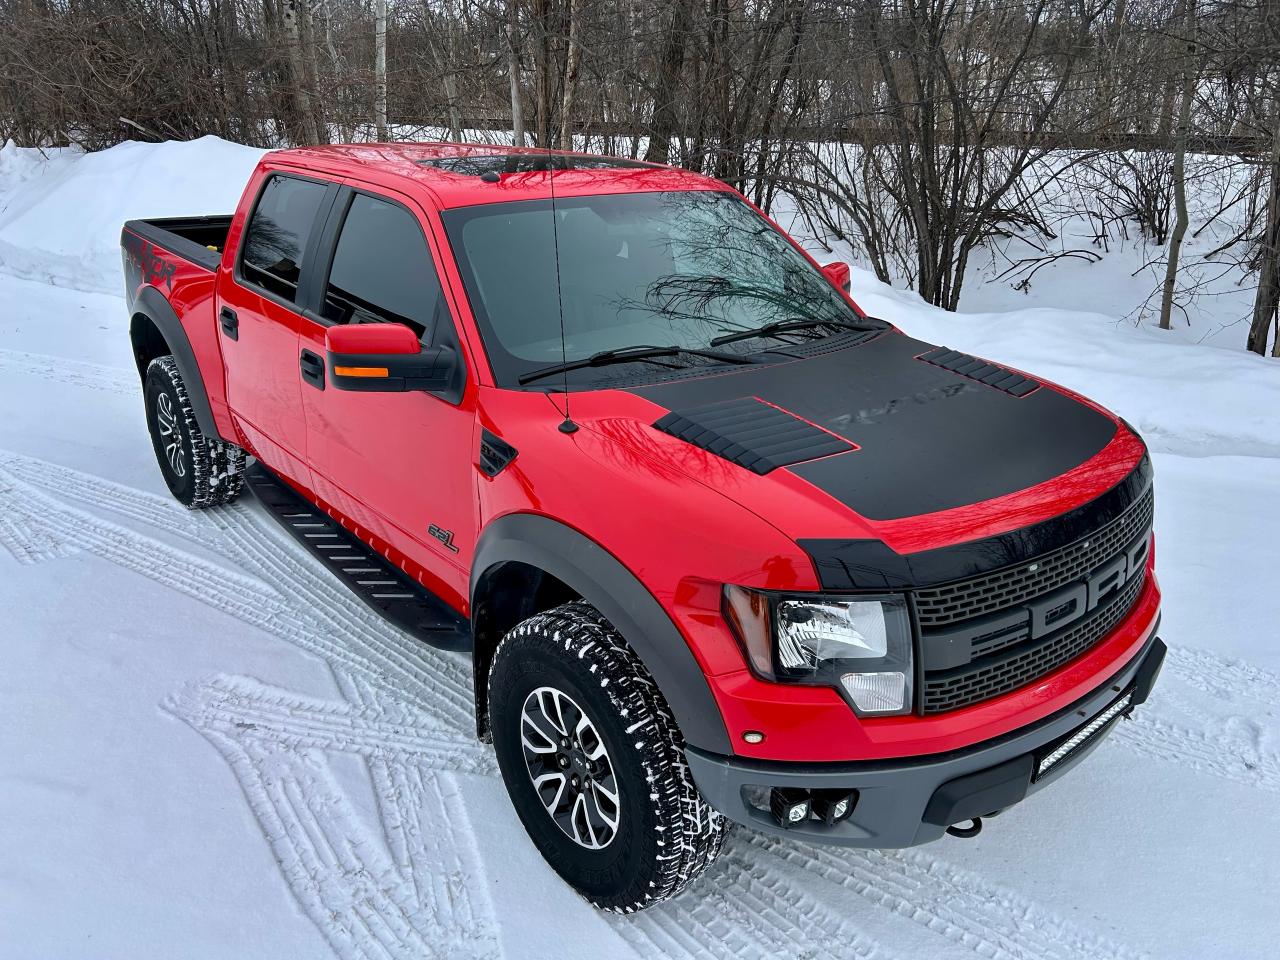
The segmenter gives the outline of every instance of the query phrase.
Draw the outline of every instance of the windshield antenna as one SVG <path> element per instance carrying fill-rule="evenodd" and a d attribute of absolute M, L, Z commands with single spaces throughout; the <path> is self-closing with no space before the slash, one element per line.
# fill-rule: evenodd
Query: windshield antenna
<path fill-rule="evenodd" d="M 574 434 L 580 427 L 570 418 L 570 394 L 568 381 L 567 356 L 567 349 L 565 333 L 564 314 L 558 242 L 558 226 L 556 216 L 554 181 L 554 160 L 550 145 L 547 146 L 547 173 L 550 192 L 550 199 L 553 233 L 553 244 L 562 354 L 562 363 L 566 368 L 563 372 L 564 406 L 564 419 L 557 428 L 564 434 Z"/>

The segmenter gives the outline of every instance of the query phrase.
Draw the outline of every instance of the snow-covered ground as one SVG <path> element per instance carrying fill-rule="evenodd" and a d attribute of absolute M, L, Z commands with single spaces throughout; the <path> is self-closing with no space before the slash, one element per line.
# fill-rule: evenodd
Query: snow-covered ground
<path fill-rule="evenodd" d="M 1046 375 L 1108 403 L 1147 435 L 1158 472 L 1158 569 L 1167 596 L 1162 631 L 1172 653 L 1153 700 L 1070 776 L 1001 816 L 975 841 L 952 839 L 907 852 L 843 851 L 784 844 L 737 829 L 719 863 L 683 897 L 634 917 L 602 917 L 571 894 L 539 860 L 509 808 L 491 753 L 472 738 L 465 661 L 423 648 L 374 617 L 276 529 L 250 498 L 230 508 L 190 514 L 167 497 L 146 437 L 119 292 L 117 230 L 125 217 L 229 211 L 257 153 L 210 139 L 189 144 L 127 145 L 89 157 L 0 150 L 0 920 L 0 958 L 550 957 L 1076 958 L 1275 957 L 1280 926 L 1280 670 L 1278 570 L 1280 566 L 1280 365 L 1119 321 L 1135 303 L 1091 304 L 1092 314 L 1055 309 L 1040 283 L 1027 295 L 980 290 L 982 314 L 945 315 L 856 271 L 854 285 L 861 304 L 915 334 Z M 1088 268 L 1103 284 L 1107 262 Z"/>

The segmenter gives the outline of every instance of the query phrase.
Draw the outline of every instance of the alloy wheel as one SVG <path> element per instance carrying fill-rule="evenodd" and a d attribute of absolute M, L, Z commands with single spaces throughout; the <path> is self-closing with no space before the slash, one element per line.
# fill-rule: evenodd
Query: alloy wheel
<path fill-rule="evenodd" d="M 593 722 L 574 699 L 557 688 L 542 685 L 528 694 L 521 712 L 521 740 L 528 773 L 541 803 L 563 833 L 584 848 L 598 850 L 607 847 L 617 834 L 621 811 L 618 784 L 609 754 Z"/>
<path fill-rule="evenodd" d="M 171 469 L 176 477 L 182 477 L 186 475 L 185 453 L 175 411 L 169 393 L 161 392 L 157 396 L 156 407 L 157 425 L 166 457 Z"/>

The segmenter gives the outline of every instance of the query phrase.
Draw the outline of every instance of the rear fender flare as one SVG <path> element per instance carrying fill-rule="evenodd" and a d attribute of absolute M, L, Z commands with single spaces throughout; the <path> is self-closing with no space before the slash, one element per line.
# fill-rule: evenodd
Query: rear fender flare
<path fill-rule="evenodd" d="M 133 303 L 130 334 L 134 356 L 140 378 L 145 382 L 146 370 L 151 358 L 146 348 L 147 335 L 140 318 L 148 320 L 164 339 L 181 375 L 198 425 L 203 434 L 210 439 L 221 439 L 211 408 L 198 363 L 186 332 L 172 306 L 156 288 L 148 286 L 143 288 Z"/>
<path fill-rule="evenodd" d="M 650 672 L 666 700 L 687 743 L 707 751 L 725 755 L 733 753 L 725 724 L 705 675 L 680 631 L 648 589 L 613 555 L 581 533 L 553 519 L 533 514 L 510 514 L 491 522 L 480 537 L 472 570 L 470 588 L 473 616 L 477 608 L 478 590 L 488 572 L 505 563 L 515 562 L 533 566 L 557 578 L 602 613 L 617 629 Z M 487 714 L 487 664 L 475 663 L 477 718 Z"/>

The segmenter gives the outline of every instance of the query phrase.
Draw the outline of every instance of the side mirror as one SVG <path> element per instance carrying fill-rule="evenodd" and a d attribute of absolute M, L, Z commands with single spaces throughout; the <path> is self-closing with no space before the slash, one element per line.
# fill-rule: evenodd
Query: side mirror
<path fill-rule="evenodd" d="M 837 261 L 825 265 L 821 268 L 822 272 L 834 286 L 847 293 L 851 290 L 850 266 L 846 263 Z"/>
<path fill-rule="evenodd" d="M 419 390 L 440 393 L 455 401 L 461 396 L 462 365 L 456 351 L 448 346 L 422 347 L 415 333 L 405 325 L 393 323 L 332 326 L 325 333 L 331 384 L 338 390 L 369 392 L 398 392 Z"/>

